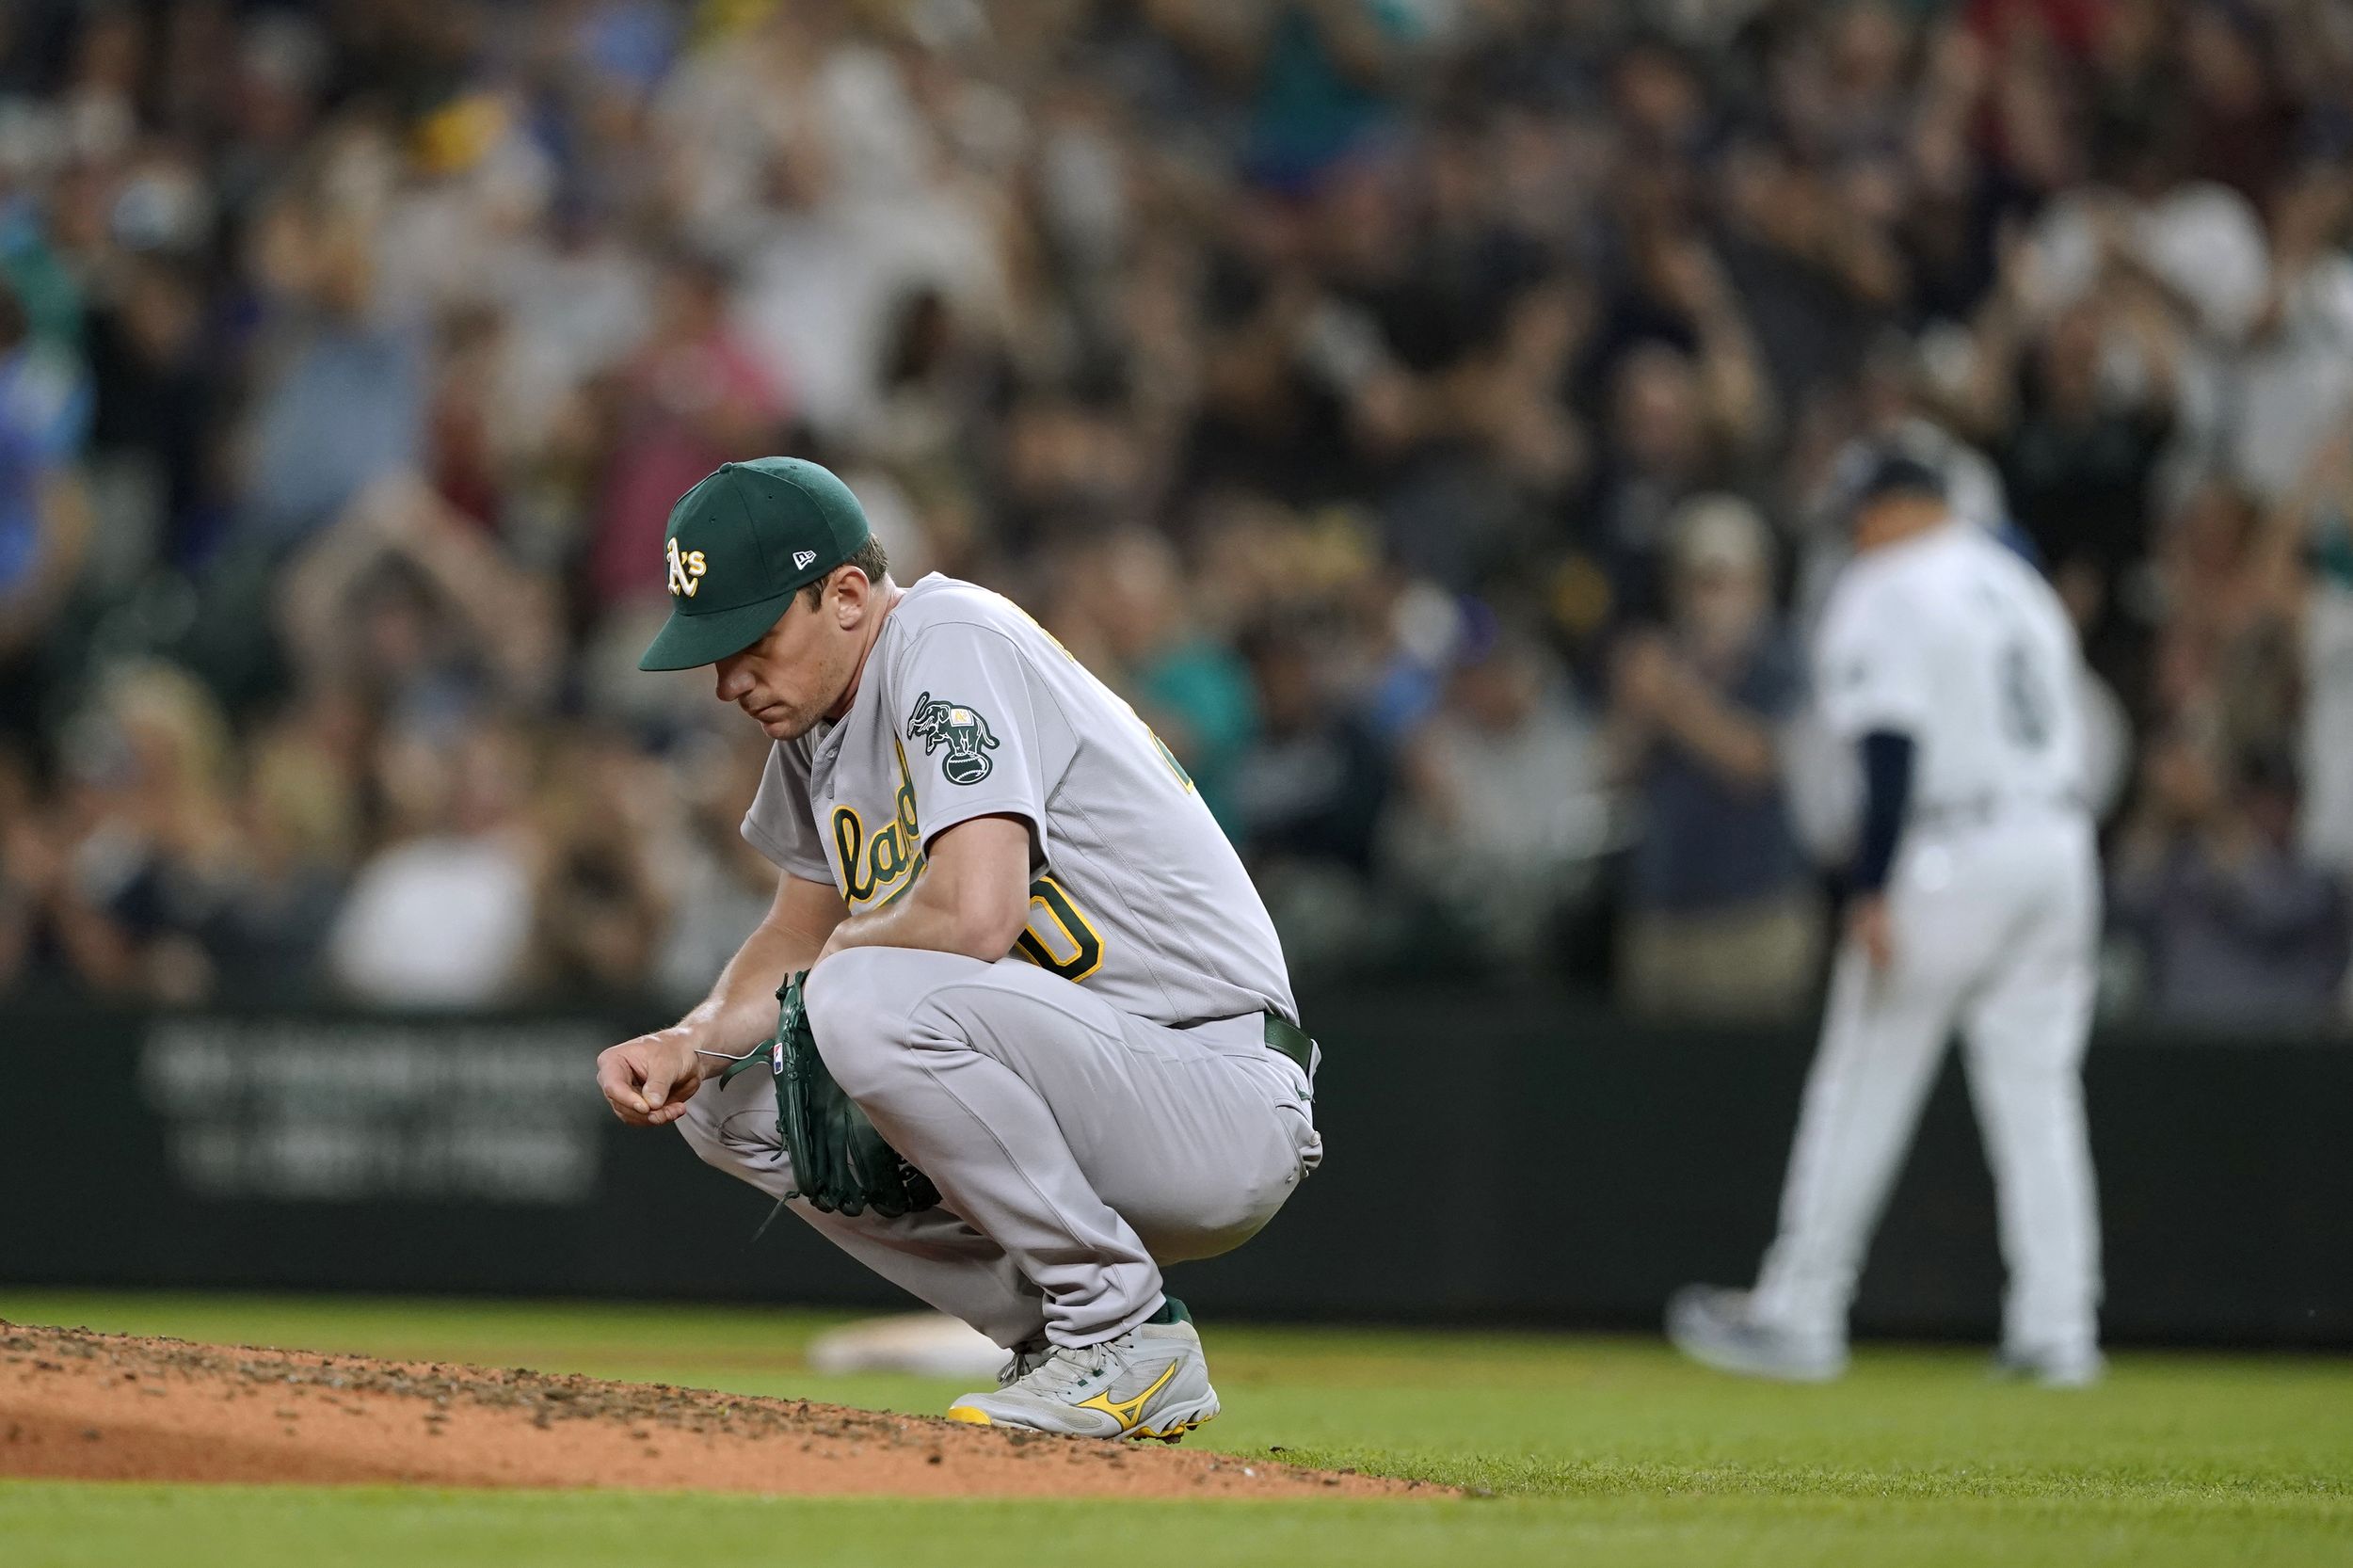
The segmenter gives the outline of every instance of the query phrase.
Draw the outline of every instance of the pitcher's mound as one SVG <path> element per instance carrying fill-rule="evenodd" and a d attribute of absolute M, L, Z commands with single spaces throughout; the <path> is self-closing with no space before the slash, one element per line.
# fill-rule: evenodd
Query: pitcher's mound
<path fill-rule="evenodd" d="M 1207 1452 L 1049 1437 L 798 1401 L 538 1373 L 206 1345 L 0 1322 L 0 1475 L 175 1481 L 396 1482 L 461 1486 L 581 1487 L 812 1494 L 1103 1496 L 1434 1495 L 1443 1489 Z"/>

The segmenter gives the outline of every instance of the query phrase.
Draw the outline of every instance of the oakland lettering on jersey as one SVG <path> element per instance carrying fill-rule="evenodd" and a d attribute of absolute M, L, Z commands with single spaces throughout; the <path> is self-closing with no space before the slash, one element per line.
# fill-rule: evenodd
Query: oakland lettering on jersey
<path fill-rule="evenodd" d="M 911 884 L 910 872 L 920 868 L 921 837 L 918 824 L 915 791 L 903 747 L 896 747 L 899 783 L 894 799 L 895 819 L 869 839 L 859 812 L 847 803 L 835 807 L 829 819 L 845 900 L 854 909 Z"/>
<path fill-rule="evenodd" d="M 846 903 L 855 910 L 890 903 L 910 886 L 924 865 L 914 786 L 903 747 L 893 743 L 900 782 L 894 797 L 895 819 L 870 837 L 857 808 L 846 804 L 835 806 L 829 818 Z M 1085 980 L 1100 967 L 1106 951 L 1100 933 L 1055 878 L 1041 873 L 1031 887 L 1031 919 L 1017 937 L 1013 952 L 1073 982 Z"/>
<path fill-rule="evenodd" d="M 909 587 L 875 640 L 867 669 L 875 681 L 826 737 L 808 737 L 777 747 L 746 823 L 747 835 L 788 870 L 832 884 L 855 915 L 896 908 L 927 874 L 933 838 L 944 824 L 981 813 L 1026 820 L 1033 827 L 1028 916 L 1011 944 L 1013 955 L 1147 1017 L 1224 1017 L 1292 1006 L 1278 941 L 1241 863 L 1175 761 L 1138 714 L 998 595 L 933 576 Z M 712 575 L 724 577 L 726 560 L 712 556 Z"/>

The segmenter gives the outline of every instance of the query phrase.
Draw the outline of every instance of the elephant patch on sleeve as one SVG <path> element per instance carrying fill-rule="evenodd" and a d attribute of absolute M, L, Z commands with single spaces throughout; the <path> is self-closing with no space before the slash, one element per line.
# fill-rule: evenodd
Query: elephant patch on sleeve
<path fill-rule="evenodd" d="M 909 741 L 921 739 L 926 758 L 944 745 L 948 752 L 941 764 L 943 775 L 952 784 L 972 785 L 987 777 L 994 764 L 988 753 L 1000 745 L 984 716 L 974 709 L 944 699 L 935 699 L 927 690 L 917 698 L 905 727 Z"/>

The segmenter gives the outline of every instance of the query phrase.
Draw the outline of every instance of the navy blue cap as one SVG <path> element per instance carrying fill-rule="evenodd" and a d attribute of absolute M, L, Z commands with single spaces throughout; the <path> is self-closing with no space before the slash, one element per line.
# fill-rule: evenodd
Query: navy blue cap
<path fill-rule="evenodd" d="M 1874 502 L 1895 495 L 1909 494 L 1942 501 L 1947 497 L 1947 488 L 1944 474 L 1929 461 L 1910 452 L 1895 448 L 1885 448 L 1870 455 L 1849 494 L 1849 512 L 1851 517 Z"/>

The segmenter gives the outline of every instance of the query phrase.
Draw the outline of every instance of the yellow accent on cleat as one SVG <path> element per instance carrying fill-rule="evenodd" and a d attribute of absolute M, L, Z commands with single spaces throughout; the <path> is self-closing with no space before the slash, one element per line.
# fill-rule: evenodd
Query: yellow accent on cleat
<path fill-rule="evenodd" d="M 994 1425 L 989 1416 L 977 1408 L 966 1405 L 953 1405 L 946 1412 L 947 1419 L 965 1423 L 984 1426 Z"/>
<path fill-rule="evenodd" d="M 1178 1368 L 1173 1362 L 1149 1387 L 1130 1400 L 1112 1402 L 1107 1390 L 1090 1399 L 1078 1402 L 1077 1407 L 1099 1410 L 1112 1416 L 1120 1425 L 1122 1435 L 1135 1432 L 1142 1408 L 1148 1400 L 1170 1382 Z"/>

